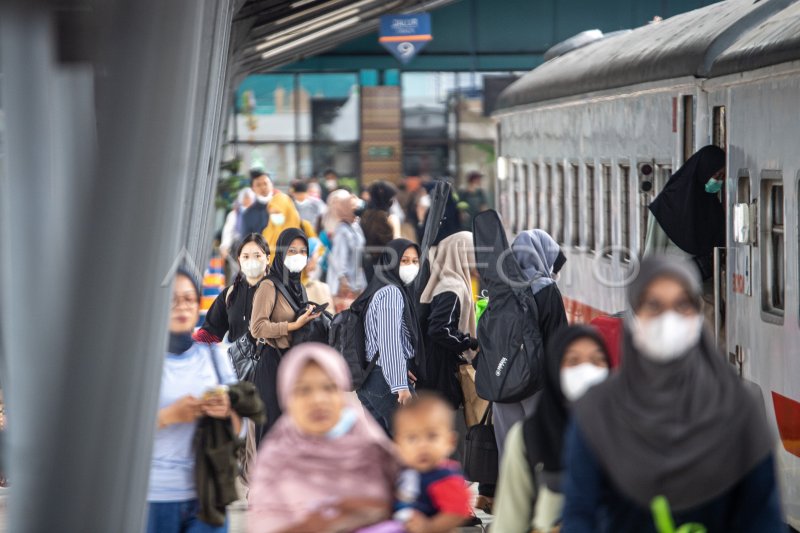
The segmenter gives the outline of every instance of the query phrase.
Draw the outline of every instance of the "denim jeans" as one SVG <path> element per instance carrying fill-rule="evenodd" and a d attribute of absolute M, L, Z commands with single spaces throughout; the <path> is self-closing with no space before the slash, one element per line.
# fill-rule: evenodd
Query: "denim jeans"
<path fill-rule="evenodd" d="M 381 368 L 376 365 L 373 369 L 370 374 L 357 392 L 358 398 L 364 406 L 391 438 L 391 431 L 393 415 L 398 406 L 398 396 L 392 393 L 390 388 L 383 375 Z"/>
<path fill-rule="evenodd" d="M 228 533 L 228 519 L 223 526 L 213 526 L 201 521 L 197 515 L 199 510 L 197 499 L 187 501 L 165 502 L 149 502 L 148 507 L 147 533 Z"/>

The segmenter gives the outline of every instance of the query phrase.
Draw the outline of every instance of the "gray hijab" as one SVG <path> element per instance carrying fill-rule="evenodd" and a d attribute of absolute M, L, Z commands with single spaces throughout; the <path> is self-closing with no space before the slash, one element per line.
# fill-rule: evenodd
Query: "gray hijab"
<path fill-rule="evenodd" d="M 654 363 L 639 353 L 632 343 L 629 319 L 625 329 L 621 370 L 606 381 L 592 388 L 575 406 L 574 413 L 579 428 L 613 485 L 629 499 L 648 509 L 654 496 L 665 495 L 673 509 L 682 511 L 712 500 L 730 489 L 771 453 L 772 441 L 764 416 L 763 400 L 744 385 L 716 349 L 709 334 L 704 330 L 700 341 L 683 357 L 667 363 Z M 702 290 L 697 272 L 681 260 L 662 257 L 647 258 L 642 264 L 638 277 L 628 288 L 630 308 L 637 308 L 647 288 L 655 279 L 668 276 L 682 283 L 692 298 L 700 299 Z"/>
<path fill-rule="evenodd" d="M 544 231 L 539 229 L 534 229 L 520 232 L 511 245 L 514 256 L 527 279 L 533 282 L 531 287 L 534 294 L 538 293 L 543 288 L 555 282 L 552 275 L 554 265 L 560 251 L 560 247 L 552 237 Z"/>

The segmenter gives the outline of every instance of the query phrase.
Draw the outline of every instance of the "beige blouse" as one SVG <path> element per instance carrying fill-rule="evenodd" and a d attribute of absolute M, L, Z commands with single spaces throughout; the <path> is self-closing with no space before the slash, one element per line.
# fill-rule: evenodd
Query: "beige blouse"
<path fill-rule="evenodd" d="M 256 339 L 264 339 L 268 345 L 280 349 L 288 349 L 291 345 L 291 334 L 288 329 L 288 323 L 295 321 L 295 313 L 291 306 L 282 294 L 278 293 L 272 281 L 266 279 L 259 287 L 254 296 L 250 325 L 250 333 Z"/>

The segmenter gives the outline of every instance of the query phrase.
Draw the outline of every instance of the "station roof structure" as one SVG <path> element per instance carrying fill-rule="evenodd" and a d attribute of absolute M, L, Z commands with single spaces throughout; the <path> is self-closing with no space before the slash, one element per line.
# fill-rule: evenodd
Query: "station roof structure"
<path fill-rule="evenodd" d="M 455 0 L 243 0 L 235 16 L 232 37 L 233 57 L 237 74 L 247 74 L 251 72 L 267 70 L 324 52 L 342 43 L 378 30 L 380 16 L 390 13 L 411 13 L 438 8 Z"/>

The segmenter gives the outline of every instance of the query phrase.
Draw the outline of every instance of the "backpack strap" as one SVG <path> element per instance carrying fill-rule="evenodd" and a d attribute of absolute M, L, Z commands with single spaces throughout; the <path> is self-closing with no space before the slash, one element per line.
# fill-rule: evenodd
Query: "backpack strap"
<path fill-rule="evenodd" d="M 288 291 L 284 284 L 280 282 L 273 279 L 272 281 L 277 290 L 276 292 L 276 303 L 277 301 L 277 292 L 278 290 L 282 294 L 296 314 L 300 312 L 300 306 L 288 292 Z M 304 294 L 305 292 L 304 288 L 303 290 Z"/>

